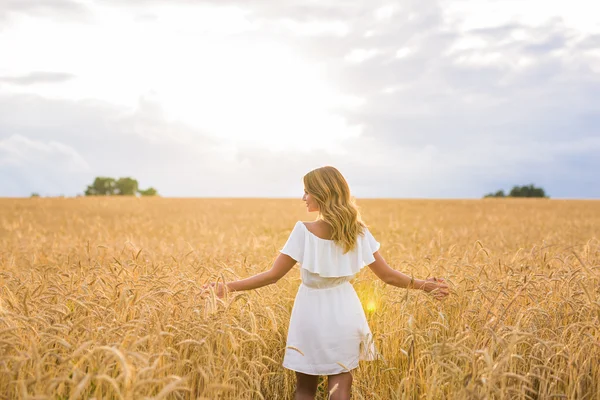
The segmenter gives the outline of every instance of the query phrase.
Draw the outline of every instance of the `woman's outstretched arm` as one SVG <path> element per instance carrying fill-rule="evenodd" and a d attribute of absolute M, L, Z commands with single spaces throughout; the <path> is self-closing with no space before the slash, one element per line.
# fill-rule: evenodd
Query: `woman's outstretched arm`
<path fill-rule="evenodd" d="M 280 253 L 270 270 L 257 274 L 251 277 L 236 281 L 232 281 L 225 284 L 228 292 L 249 290 L 254 289 L 275 283 L 291 270 L 297 261 L 285 254 Z M 223 293 L 223 288 L 221 283 L 216 289 L 217 295 L 221 296 Z M 202 286 L 206 289 L 209 285 L 214 287 L 216 283 L 213 283 Z"/>
<path fill-rule="evenodd" d="M 410 289 L 414 288 L 423 290 L 427 292 L 433 292 L 435 298 L 440 299 L 446 297 L 449 293 L 447 284 L 440 278 L 430 278 L 426 280 L 419 279 L 415 279 L 399 271 L 392 269 L 386 262 L 377 250 L 374 254 L 375 261 L 368 265 L 378 278 L 379 278 L 386 283 L 397 287 Z"/>

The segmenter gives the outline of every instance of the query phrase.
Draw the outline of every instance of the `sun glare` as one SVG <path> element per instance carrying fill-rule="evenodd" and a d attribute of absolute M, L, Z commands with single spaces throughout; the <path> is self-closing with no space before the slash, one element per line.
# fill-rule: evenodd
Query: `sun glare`
<path fill-rule="evenodd" d="M 186 122 L 208 134 L 237 143 L 245 143 L 273 150 L 292 149 L 321 149 L 334 150 L 342 139 L 360 136 L 360 127 L 351 126 L 341 117 L 331 110 L 335 107 L 356 107 L 361 101 L 338 95 L 320 77 L 317 69 L 304 61 L 287 48 L 275 43 L 244 41 L 206 44 L 203 55 L 184 65 L 177 66 L 177 74 L 161 77 L 161 94 L 167 114 L 172 118 Z"/>
<path fill-rule="evenodd" d="M 93 22 L 77 25 L 78 36 L 72 36 L 73 25 L 45 21 L 36 29 L 37 20 L 24 20 L 15 34 L 20 40 L 35 43 L 42 32 L 49 32 L 45 38 L 56 45 L 51 50 L 58 56 L 52 57 L 42 52 L 13 52 L 20 56 L 12 59 L 9 69 L 23 70 L 25 65 L 35 65 L 42 69 L 72 72 L 73 79 L 61 85 L 40 86 L 39 94 L 77 100 L 96 99 L 135 110 L 142 98 L 153 96 L 169 122 L 182 122 L 197 130 L 200 134 L 214 137 L 232 147 L 244 145 L 271 150 L 295 150 L 306 151 L 320 149 L 340 153 L 344 139 L 359 137 L 362 127 L 348 123 L 339 110 L 360 107 L 362 99 L 341 93 L 326 80 L 319 66 L 277 39 L 254 34 L 254 24 L 246 19 L 246 15 L 236 8 L 190 7 L 149 9 L 143 18 L 133 19 L 113 8 L 97 5 L 95 9 L 96 18 Z M 62 43 L 72 43 L 77 49 L 77 56 L 69 46 Z M 59 58 L 60 64 L 51 64 L 48 60 Z"/>
<path fill-rule="evenodd" d="M 367 303 L 367 311 L 372 312 L 376 310 L 376 305 L 375 301 L 371 300 Z"/>

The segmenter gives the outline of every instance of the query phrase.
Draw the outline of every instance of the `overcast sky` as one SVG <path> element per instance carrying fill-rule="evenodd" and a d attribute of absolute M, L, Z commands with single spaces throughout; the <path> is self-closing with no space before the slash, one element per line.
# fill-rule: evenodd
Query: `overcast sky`
<path fill-rule="evenodd" d="M 96 176 L 135 177 L 143 188 L 153 186 L 165 197 L 302 197 L 302 175 L 322 165 L 334 165 L 345 175 L 356 198 L 478 198 L 489 192 L 531 183 L 542 187 L 552 198 L 600 198 L 600 3 L 578 0 L 341 1 L 191 0 L 82 1 L 68 0 L 0 0 L 0 196 L 61 195 L 72 196 L 83 192 Z"/>

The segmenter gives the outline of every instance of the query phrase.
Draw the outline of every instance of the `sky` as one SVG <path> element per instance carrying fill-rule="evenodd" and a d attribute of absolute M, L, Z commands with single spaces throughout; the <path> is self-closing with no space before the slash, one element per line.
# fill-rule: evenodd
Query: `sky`
<path fill-rule="evenodd" d="M 276 0 L 128 0 L 0 0 L 0 197 L 79 195 L 98 176 L 137 178 L 141 188 L 154 187 L 164 197 L 303 197 L 302 176 L 313 169 L 330 164 L 341 170 L 356 198 L 478 198 L 501 189 L 507 192 L 515 185 L 535 184 L 553 198 L 600 198 L 600 3 L 580 0 L 410 0 L 406 1 Z"/>

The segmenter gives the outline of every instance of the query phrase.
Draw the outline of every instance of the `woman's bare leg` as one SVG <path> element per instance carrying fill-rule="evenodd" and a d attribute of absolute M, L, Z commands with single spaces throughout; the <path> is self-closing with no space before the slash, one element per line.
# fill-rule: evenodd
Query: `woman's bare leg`
<path fill-rule="evenodd" d="M 297 385 L 295 395 L 295 400 L 314 400 L 318 384 L 318 380 L 319 376 L 315 375 L 310 375 L 296 372 L 297 381 Z"/>
<path fill-rule="evenodd" d="M 346 400 L 350 399 L 351 391 L 352 380 L 352 376 L 351 372 L 344 372 L 344 373 L 333 375 L 328 375 L 328 391 L 330 394 L 329 400 Z M 338 386 L 332 394 L 331 392 L 337 384 Z"/>

